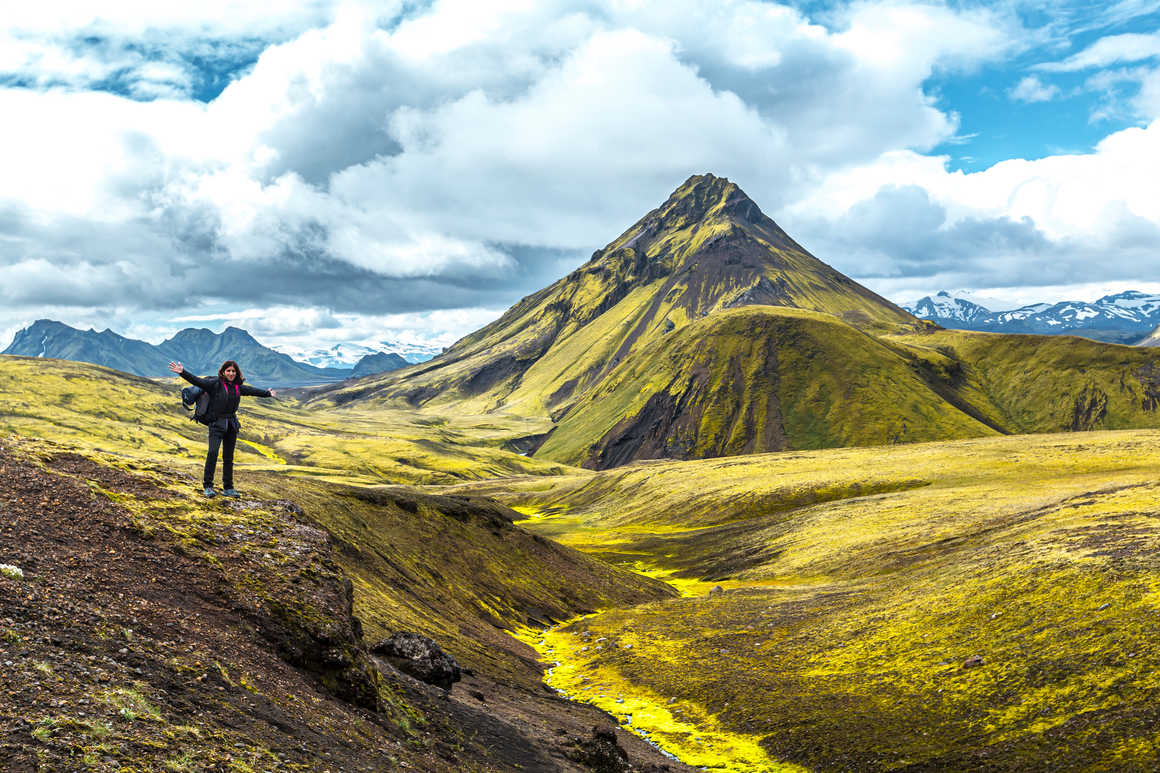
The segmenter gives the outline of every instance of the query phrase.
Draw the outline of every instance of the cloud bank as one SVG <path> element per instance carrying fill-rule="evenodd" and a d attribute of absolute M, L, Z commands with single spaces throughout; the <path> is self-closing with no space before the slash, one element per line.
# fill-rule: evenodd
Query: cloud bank
<path fill-rule="evenodd" d="M 730 177 L 822 259 L 878 288 L 1009 283 L 1078 281 L 1098 258 L 1115 253 L 1118 274 L 1160 275 L 1160 203 L 1155 192 L 1160 79 L 1144 65 L 1134 105 L 1149 120 L 1110 136 L 1091 153 L 1003 163 L 973 175 L 954 172 L 932 150 L 956 137 L 960 118 L 926 90 L 930 78 L 997 66 L 1026 50 L 1034 36 L 1011 6 L 984 7 L 890 0 L 855 2 L 813 17 L 794 7 L 762 2 L 477 2 L 441 0 L 428 4 L 282 3 L 260 12 L 250 3 L 217 0 L 177 9 L 153 3 L 121 3 L 111 12 L 51 3 L 15 11 L 0 47 L 0 109 L 9 119 L 0 132 L 0 327 L 50 308 L 120 319 L 138 312 L 160 319 L 268 308 L 300 309 L 316 332 L 329 322 L 456 310 L 471 324 L 565 273 L 659 202 L 688 175 L 708 171 Z M 1118 35 L 1042 65 L 1010 88 L 1014 99 L 1048 102 L 1062 92 L 1046 78 L 1149 62 L 1155 42 L 1146 35 Z"/>

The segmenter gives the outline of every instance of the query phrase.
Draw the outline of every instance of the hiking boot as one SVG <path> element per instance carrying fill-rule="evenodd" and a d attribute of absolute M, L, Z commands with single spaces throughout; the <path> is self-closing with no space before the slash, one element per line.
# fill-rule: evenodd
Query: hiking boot
<path fill-rule="evenodd" d="M 240 498 L 240 494 L 236 490 L 232 488 L 227 488 L 223 493 L 224 496 L 232 498 Z"/>
<path fill-rule="evenodd" d="M 213 498 L 216 494 L 215 490 L 211 487 L 206 487 L 203 492 L 205 497 L 209 498 Z"/>

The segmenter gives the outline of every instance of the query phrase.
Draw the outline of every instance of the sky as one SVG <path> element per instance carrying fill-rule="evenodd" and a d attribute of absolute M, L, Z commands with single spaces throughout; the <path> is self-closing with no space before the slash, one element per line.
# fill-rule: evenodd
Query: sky
<path fill-rule="evenodd" d="M 0 347 L 34 319 L 47 318 L 158 342 L 182 327 L 240 325 L 267 344 L 296 352 L 343 342 L 398 341 L 444 347 L 585 261 L 695 173 L 729 177 L 815 256 L 892 300 L 903 302 L 948 288 L 996 308 L 1063 299 L 1088 300 L 1126 289 L 1160 291 L 1160 0 L 1004 0 L 985 2 L 681 0 L 584 2 L 565 0 L 305 1 L 158 3 L 149 0 L 41 1 L 5 8 L 0 38 Z"/>

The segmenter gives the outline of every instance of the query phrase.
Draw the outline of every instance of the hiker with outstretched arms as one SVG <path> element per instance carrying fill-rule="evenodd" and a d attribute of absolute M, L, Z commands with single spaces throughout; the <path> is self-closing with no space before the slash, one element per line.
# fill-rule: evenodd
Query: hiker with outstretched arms
<path fill-rule="evenodd" d="M 204 493 L 207 498 L 217 495 L 213 486 L 219 446 L 222 448 L 222 456 L 224 496 L 236 498 L 240 496 L 233 486 L 233 456 L 240 426 L 236 414 L 242 396 L 275 397 L 276 391 L 257 388 L 246 385 L 240 368 L 234 360 L 228 360 L 220 366 L 217 378 L 201 378 L 186 371 L 180 362 L 169 362 L 169 369 L 189 382 L 202 389 L 210 397 L 205 419 L 208 429 L 208 447 L 203 476 Z"/>

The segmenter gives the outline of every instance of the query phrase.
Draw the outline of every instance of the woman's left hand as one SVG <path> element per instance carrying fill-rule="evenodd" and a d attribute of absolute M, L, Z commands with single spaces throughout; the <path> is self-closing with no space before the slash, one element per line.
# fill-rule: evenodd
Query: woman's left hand
<path fill-rule="evenodd" d="M 274 389 L 270 389 L 269 392 L 271 397 L 276 397 L 277 393 L 278 392 Z"/>

